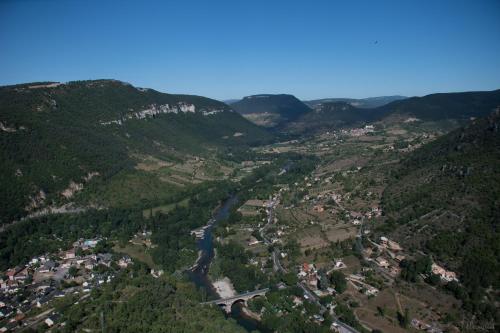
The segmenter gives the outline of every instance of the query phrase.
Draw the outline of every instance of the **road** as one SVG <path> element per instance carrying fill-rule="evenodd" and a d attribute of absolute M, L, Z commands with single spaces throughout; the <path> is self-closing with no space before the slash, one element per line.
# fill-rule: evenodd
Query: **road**
<path fill-rule="evenodd" d="M 279 202 L 279 197 L 275 196 L 268 205 L 266 211 L 268 215 L 267 223 L 259 231 L 262 238 L 267 245 L 271 245 L 271 243 L 265 234 L 265 232 L 274 222 L 274 210 Z M 328 311 L 326 307 L 321 303 L 318 296 L 309 289 L 306 285 L 301 282 L 297 282 L 297 286 L 303 290 L 304 294 L 308 297 L 310 301 L 318 305 L 321 310 L 321 315 Z M 359 333 L 357 330 L 342 322 L 332 313 L 333 320 L 337 327 L 341 333 Z M 273 266 L 274 271 L 286 273 L 287 271 L 281 264 L 279 257 L 279 252 L 275 249 L 272 254 Z"/>
<path fill-rule="evenodd" d="M 266 293 L 271 289 L 269 288 L 264 288 L 266 289 L 262 289 L 244 293 L 225 298 L 217 299 L 218 300 L 209 301 L 201 303 L 202 304 L 214 304 L 227 301 L 234 300 L 242 298 L 250 297 L 264 293 Z"/>
<path fill-rule="evenodd" d="M 269 246 L 272 245 L 271 241 L 267 238 L 266 233 L 267 229 L 274 223 L 274 209 L 279 203 L 279 197 L 275 195 L 267 206 L 266 211 L 268 215 L 267 222 L 261 229 L 260 227 L 259 233 L 265 244 Z M 272 254 L 273 268 L 275 272 L 281 271 L 282 272 L 287 272 L 282 266 L 279 260 L 279 252 L 275 249 Z"/>
<path fill-rule="evenodd" d="M 20 330 L 23 331 L 34 328 L 37 325 L 48 317 L 54 310 L 54 308 L 51 308 L 41 313 L 34 317 L 30 318 L 29 318 L 25 321 L 26 325 Z"/>

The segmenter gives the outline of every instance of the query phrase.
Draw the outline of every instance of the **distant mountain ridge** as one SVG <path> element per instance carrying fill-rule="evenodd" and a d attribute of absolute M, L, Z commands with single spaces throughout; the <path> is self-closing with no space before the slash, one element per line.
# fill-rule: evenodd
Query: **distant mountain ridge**
<path fill-rule="evenodd" d="M 401 100 L 409 98 L 405 96 L 395 95 L 393 96 L 383 96 L 364 98 L 360 99 L 348 98 L 327 98 L 314 100 L 304 101 L 304 103 L 313 108 L 320 104 L 326 103 L 337 102 L 345 102 L 355 107 L 362 108 L 374 108 L 379 107 L 385 105 L 394 101 Z"/>
<path fill-rule="evenodd" d="M 413 97 L 399 101 L 395 101 L 386 105 L 376 109 L 382 118 L 392 115 L 411 115 L 424 120 L 459 119 L 464 120 L 473 117 L 481 117 L 489 115 L 492 112 L 500 105 L 500 89 L 496 90 L 490 91 L 457 92 L 453 93 L 440 93 L 432 94 L 421 97 Z"/>
<path fill-rule="evenodd" d="M 243 115 L 248 119 L 259 125 L 269 127 L 274 127 L 295 119 L 306 113 L 311 112 L 310 108 L 294 96 L 286 94 L 279 94 L 275 95 L 271 94 L 260 94 L 245 97 L 241 100 L 231 104 L 231 107 L 239 113 Z"/>
<path fill-rule="evenodd" d="M 286 130 L 300 132 L 348 126 L 355 126 L 360 124 L 378 121 L 389 121 L 393 119 L 406 119 L 410 117 L 425 121 L 438 121 L 450 119 L 462 122 L 475 117 L 484 117 L 500 106 L 500 90 L 492 91 L 448 93 L 433 94 L 421 97 L 415 97 L 394 101 L 388 104 L 375 108 L 358 108 L 347 102 L 325 102 L 316 104 L 313 111 L 303 115 L 287 125 Z"/>

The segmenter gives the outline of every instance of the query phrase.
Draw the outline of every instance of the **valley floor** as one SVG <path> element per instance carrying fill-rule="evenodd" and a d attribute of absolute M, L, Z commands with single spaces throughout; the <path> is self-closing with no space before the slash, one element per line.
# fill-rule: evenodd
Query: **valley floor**
<path fill-rule="evenodd" d="M 272 332 L 279 328 L 284 332 L 409 332 L 460 332 L 460 319 L 470 315 L 446 287 L 451 284 L 461 285 L 459 274 L 441 262 L 437 262 L 404 233 L 399 232 L 384 210 L 383 195 L 397 165 L 414 150 L 433 141 L 443 134 L 435 124 L 413 121 L 388 124 L 380 123 L 359 128 L 325 131 L 305 138 L 254 148 L 247 160 L 218 161 L 193 157 L 177 163 L 166 163 L 153 158 L 143 158 L 137 167 L 140 177 L 154 175 L 179 188 L 185 187 L 183 194 L 156 200 L 151 207 L 139 206 L 117 217 L 95 218 L 112 222 L 103 230 L 91 225 L 85 230 L 104 243 L 84 248 L 75 242 L 72 259 L 60 259 L 62 265 L 79 267 L 69 275 L 67 270 L 49 290 L 86 295 L 84 283 L 92 283 L 93 297 L 81 298 L 78 306 L 58 301 L 56 311 L 50 302 L 25 312 L 29 319 L 14 320 L 20 328 L 26 322 L 35 327 L 34 321 L 41 313 L 62 315 L 64 320 L 45 321 L 46 325 L 64 330 L 64 326 L 80 330 L 96 329 L 94 309 L 99 302 L 143 302 L 139 292 L 150 293 L 149 286 L 162 285 L 169 304 L 148 294 L 170 312 L 178 301 L 189 310 L 185 318 L 193 318 L 195 311 L 206 311 L 204 319 L 214 315 L 230 332 L 234 323 L 226 322 L 218 308 L 198 304 L 207 299 L 203 291 L 198 291 L 181 274 L 196 261 L 195 234 L 199 237 L 215 206 L 230 193 L 238 193 L 239 204 L 214 226 L 213 237 L 217 254 L 210 264 L 208 274 L 219 297 L 228 298 L 254 290 L 270 289 L 265 294 L 243 301 L 245 311 L 260 321 L 260 330 Z M 37 290 L 30 283 L 20 278 L 15 293 L 6 279 L 4 292 L 16 295 L 22 290 Z M 94 254 L 110 260 L 106 268 L 96 265 L 102 271 L 98 275 L 94 266 L 76 262 L 80 259 L 92 262 Z M 116 317 L 132 310 L 113 304 Z M 26 269 L 27 276 L 41 269 L 34 263 Z M 5 314 L 1 322 L 8 326 L 14 316 Z M 118 329 L 121 325 L 110 318 L 108 323 Z M 32 297 L 34 301 L 44 295 L 34 291 Z M 75 310 L 85 313 L 85 317 L 75 318 Z M 134 221 L 123 225 L 123 215 Z M 194 302 L 177 299 L 191 296 Z M 413 230 L 416 239 L 423 231 Z M 106 277 L 106 282 L 100 283 L 100 277 Z M 67 224 L 67 217 L 58 222 Z M 11 280 L 16 281 L 17 270 Z"/>

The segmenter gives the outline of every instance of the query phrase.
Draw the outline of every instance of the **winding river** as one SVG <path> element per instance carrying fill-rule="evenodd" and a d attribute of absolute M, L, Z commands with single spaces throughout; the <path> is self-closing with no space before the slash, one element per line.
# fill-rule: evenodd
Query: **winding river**
<path fill-rule="evenodd" d="M 207 294 L 207 299 L 217 299 L 218 296 L 207 275 L 209 270 L 210 264 L 214 257 L 214 250 L 212 230 L 215 225 L 220 221 L 228 217 L 231 209 L 238 202 L 238 198 L 234 195 L 226 200 L 215 212 L 212 219 L 209 222 L 203 238 L 197 240 L 197 246 L 200 253 L 197 263 L 191 270 L 187 271 L 188 278 L 199 288 L 202 288 Z M 238 303 L 232 306 L 230 317 L 236 320 L 238 324 L 244 328 L 249 332 L 257 330 L 264 332 L 268 331 L 262 327 L 259 322 L 247 316 L 242 312 L 242 304 Z"/>

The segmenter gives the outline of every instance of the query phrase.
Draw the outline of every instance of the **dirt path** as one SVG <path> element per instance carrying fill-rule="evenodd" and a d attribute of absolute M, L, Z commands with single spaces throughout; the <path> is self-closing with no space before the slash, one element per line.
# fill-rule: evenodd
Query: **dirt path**
<path fill-rule="evenodd" d="M 395 294 L 394 292 L 394 296 L 398 309 L 398 311 L 401 313 L 403 313 L 402 307 L 400 302 L 399 295 L 397 292 Z"/>

